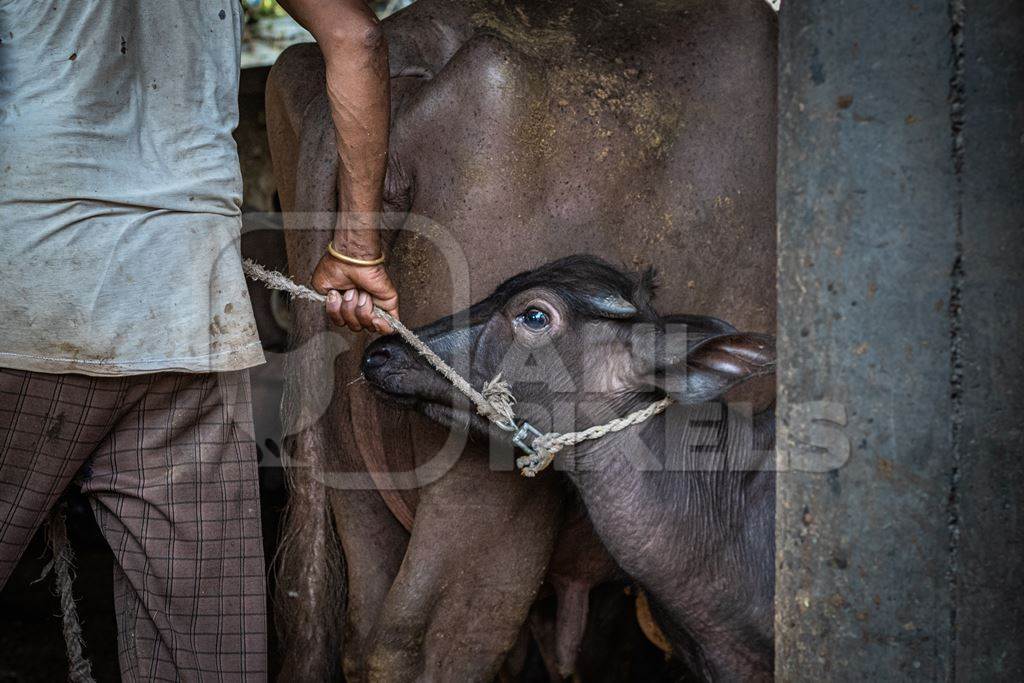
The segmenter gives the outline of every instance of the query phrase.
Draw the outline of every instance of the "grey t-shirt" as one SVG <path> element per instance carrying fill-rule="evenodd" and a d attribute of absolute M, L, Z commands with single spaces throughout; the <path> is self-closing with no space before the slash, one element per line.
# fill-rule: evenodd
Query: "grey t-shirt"
<path fill-rule="evenodd" d="M 0 339 L 0 367 L 49 372 L 119 375 L 164 371 L 208 372 L 241 369 L 262 363 L 263 357 L 241 268 L 239 251 L 241 179 L 232 130 L 236 126 L 241 24 L 238 0 L 178 0 L 171 2 L 128 0 L 0 0 Z"/>

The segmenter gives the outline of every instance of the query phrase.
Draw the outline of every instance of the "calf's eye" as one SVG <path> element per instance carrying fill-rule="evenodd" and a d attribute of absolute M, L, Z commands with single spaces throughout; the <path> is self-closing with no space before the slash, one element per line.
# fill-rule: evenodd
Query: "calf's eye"
<path fill-rule="evenodd" d="M 548 315 L 543 311 L 536 308 L 530 308 L 520 315 L 519 318 L 523 325 L 529 329 L 535 331 L 539 331 L 548 327 L 550 323 Z"/>

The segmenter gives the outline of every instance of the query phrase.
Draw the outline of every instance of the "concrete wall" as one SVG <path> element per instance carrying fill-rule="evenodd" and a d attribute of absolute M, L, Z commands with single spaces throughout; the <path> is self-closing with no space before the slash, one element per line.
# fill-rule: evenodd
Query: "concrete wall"
<path fill-rule="evenodd" d="M 1024 568 L 1020 503 L 1024 474 L 1022 355 L 1020 346 L 1024 224 L 1024 2 L 1006 0 L 933 2 L 839 0 L 785 2 L 780 15 L 779 262 L 780 454 L 777 518 L 777 674 L 781 680 L 843 679 L 1020 680 L 1024 670 L 1019 631 L 1024 613 Z"/>

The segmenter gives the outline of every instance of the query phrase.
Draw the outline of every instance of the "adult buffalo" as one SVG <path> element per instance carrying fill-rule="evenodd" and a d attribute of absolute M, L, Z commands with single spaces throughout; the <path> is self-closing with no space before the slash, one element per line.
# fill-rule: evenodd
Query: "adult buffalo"
<path fill-rule="evenodd" d="M 569 253 L 588 252 L 634 268 L 654 265 L 660 273 L 659 306 L 726 318 L 744 330 L 769 331 L 774 325 L 775 15 L 763 0 L 549 1 L 423 0 L 382 23 L 389 44 L 392 92 L 391 146 L 385 196 L 389 269 L 399 288 L 403 319 L 413 327 L 458 311 L 515 273 Z M 577 638 L 588 586 L 607 573 L 596 552 L 579 552 L 578 533 L 559 533 L 572 511 L 565 485 L 556 475 L 525 482 L 508 467 L 491 467 L 485 447 L 470 443 L 445 467 L 436 467 L 448 432 L 433 422 L 382 404 L 357 377 L 365 338 L 330 329 L 319 306 L 295 304 L 288 386 L 283 403 L 293 488 L 277 593 L 287 677 L 321 679 L 337 675 L 339 645 L 344 635 L 344 668 L 349 678 L 488 680 L 514 646 L 550 564 L 573 615 L 561 618 L 564 639 Z M 314 45 L 287 49 L 271 72 L 267 95 L 268 132 L 281 199 L 286 218 L 290 274 L 307 281 L 329 238 L 321 212 L 335 210 L 336 152 L 325 96 L 321 58 Z"/>

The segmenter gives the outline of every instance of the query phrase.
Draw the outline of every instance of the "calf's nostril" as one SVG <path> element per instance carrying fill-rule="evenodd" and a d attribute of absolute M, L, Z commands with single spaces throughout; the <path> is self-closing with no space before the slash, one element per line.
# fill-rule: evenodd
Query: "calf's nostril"
<path fill-rule="evenodd" d="M 367 354 L 366 358 L 364 360 L 364 366 L 368 369 L 376 369 L 381 367 L 389 361 L 391 356 L 390 352 L 385 346 L 374 350 Z"/>

